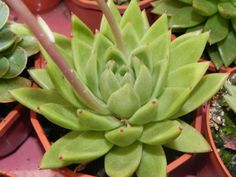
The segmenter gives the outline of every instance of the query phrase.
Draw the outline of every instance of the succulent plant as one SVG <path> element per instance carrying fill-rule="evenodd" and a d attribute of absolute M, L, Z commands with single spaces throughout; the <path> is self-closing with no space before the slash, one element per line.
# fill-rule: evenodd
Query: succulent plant
<path fill-rule="evenodd" d="M 28 57 L 38 52 L 39 48 L 36 39 L 34 38 L 23 24 L 20 24 L 8 22 L 9 10 L 8 6 L 0 0 L 0 103 L 10 102 L 13 101 L 11 96 L 8 91 L 8 90 L 17 88 L 22 87 L 30 86 L 32 82 L 27 79 L 22 77 L 18 77 L 26 67 Z"/>
<path fill-rule="evenodd" d="M 163 150 L 164 146 L 178 151 L 191 153 L 204 152 L 210 151 L 210 147 L 202 135 L 191 126 L 178 118 L 193 111 L 215 94 L 227 78 L 227 74 L 205 74 L 208 68 L 209 62 L 197 63 L 202 53 L 209 37 L 209 33 L 194 32 L 183 35 L 171 42 L 171 33 L 168 29 L 168 20 L 166 14 L 159 18 L 153 25 L 149 26 L 145 12 L 141 12 L 135 0 L 131 1 L 122 18 L 111 0 L 108 3 L 122 36 L 123 47 L 117 47 L 115 37 L 107 20 L 103 17 L 100 29 L 94 35 L 84 23 L 73 14 L 72 19 L 72 39 L 68 38 L 59 34 L 54 34 L 54 38 L 50 38 L 71 68 L 68 72 L 75 73 L 83 86 L 80 92 L 76 92 L 54 62 L 46 50 L 41 46 L 41 50 L 47 62 L 47 67 L 39 69 L 30 69 L 30 75 L 42 88 L 23 88 L 12 90 L 11 93 L 15 99 L 27 107 L 44 116 L 50 121 L 59 126 L 72 131 L 57 140 L 45 154 L 40 164 L 40 168 L 58 168 L 77 163 L 90 162 L 105 155 L 105 172 L 112 177 L 126 177 L 131 176 L 135 173 L 140 177 L 161 177 L 166 176 L 166 158 Z M 85 94 L 92 96 L 86 98 Z"/>
<path fill-rule="evenodd" d="M 186 32 L 188 32 L 201 29 L 205 31 L 210 31 L 210 36 L 208 40 L 209 45 L 207 50 L 210 57 L 212 61 L 213 61 L 217 68 L 219 68 L 223 65 L 228 66 L 233 63 L 235 64 L 236 60 L 236 52 L 235 54 L 236 46 L 236 4 L 234 0 L 160 0 L 153 3 L 154 8 L 153 12 L 157 14 L 161 14 L 166 13 L 170 17 L 170 21 L 169 26 L 174 29 L 186 29 Z"/>

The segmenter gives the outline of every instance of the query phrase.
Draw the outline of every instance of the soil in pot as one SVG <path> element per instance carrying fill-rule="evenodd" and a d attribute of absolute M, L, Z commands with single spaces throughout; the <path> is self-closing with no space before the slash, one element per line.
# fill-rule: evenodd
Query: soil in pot
<path fill-rule="evenodd" d="M 3 103 L 0 103 L 0 124 L 7 115 L 16 105 L 16 103 L 11 103 L 7 104 Z"/>

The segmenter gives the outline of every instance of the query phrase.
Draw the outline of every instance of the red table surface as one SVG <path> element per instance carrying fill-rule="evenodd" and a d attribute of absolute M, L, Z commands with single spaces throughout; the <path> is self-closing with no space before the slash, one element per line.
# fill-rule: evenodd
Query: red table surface
<path fill-rule="evenodd" d="M 44 152 L 43 148 L 40 143 L 36 136 L 32 132 L 32 134 L 15 152 L 8 156 L 4 158 L 0 158 L 0 170 L 7 170 L 18 176 L 16 177 L 64 177 L 57 172 L 50 170 L 41 170 L 37 167 Z M 68 10 L 62 2 L 61 4 L 51 11 L 40 15 L 49 25 L 53 31 L 61 33 L 70 36 L 71 27 L 70 26 L 70 14 Z M 198 162 L 200 161 L 192 159 L 192 160 L 183 165 L 167 176 L 172 177 L 196 177 L 196 170 L 195 168 Z M 21 21 L 17 16 L 11 15 L 10 18 L 16 21 Z"/>

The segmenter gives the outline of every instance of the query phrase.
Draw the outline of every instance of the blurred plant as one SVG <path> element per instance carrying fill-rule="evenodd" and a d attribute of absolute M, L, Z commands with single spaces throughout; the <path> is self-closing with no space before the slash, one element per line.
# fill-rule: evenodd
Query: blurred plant
<path fill-rule="evenodd" d="M 209 45 L 207 49 L 209 55 L 211 59 L 214 63 L 218 69 L 223 65 L 228 66 L 236 62 L 236 2 L 233 0 L 161 0 L 153 3 L 154 8 L 153 12 L 160 15 L 166 13 L 170 17 L 170 21 L 169 26 L 174 29 L 177 30 L 187 29 L 186 32 L 202 29 L 204 31 L 210 31 L 210 36 L 208 40 Z"/>
<path fill-rule="evenodd" d="M 141 13 L 136 0 L 132 0 L 122 17 L 112 1 L 108 2 L 115 21 L 105 12 L 107 19 L 103 17 L 100 30 L 94 35 L 85 24 L 74 15 L 72 17 L 72 39 L 68 38 L 59 34 L 52 35 L 45 23 L 40 20 L 40 24 L 45 28 L 50 40 L 43 44 L 48 48 L 55 44 L 57 48 L 70 68 L 58 61 L 59 56 L 50 50 L 46 51 L 41 45 L 41 51 L 47 61 L 47 67 L 40 69 L 30 69 L 30 76 L 43 88 L 23 88 L 10 91 L 16 100 L 38 113 L 44 116 L 53 123 L 72 131 L 54 143 L 44 156 L 40 164 L 40 168 L 60 168 L 71 164 L 89 162 L 105 155 L 105 172 L 112 177 L 126 177 L 131 176 L 135 173 L 140 177 L 166 177 L 166 159 L 163 146 L 182 152 L 194 153 L 211 151 L 210 147 L 202 135 L 191 126 L 178 118 L 193 111 L 215 94 L 227 77 L 227 74 L 205 74 L 209 66 L 208 62 L 199 63 L 197 62 L 203 51 L 210 33 L 193 32 L 184 35 L 171 42 L 171 33 L 168 29 L 167 15 L 162 15 L 150 28 L 145 12 Z M 44 43 L 46 40 L 40 32 L 32 28 L 37 24 L 31 23 L 32 29 Z M 74 79 L 70 74 L 75 74 L 80 85 L 76 88 Z M 99 1 L 102 10 L 107 12 L 103 1 Z M 28 23 L 32 22 L 32 19 L 28 18 Z M 21 13 L 26 12 L 22 7 Z M 7 0 L 13 5 L 13 1 Z M 56 56 L 56 59 L 49 56 Z"/>
<path fill-rule="evenodd" d="M 9 22 L 8 23 L 9 9 L 6 4 L 0 1 L 0 103 L 10 102 L 14 101 L 8 91 L 11 89 L 22 87 L 31 86 L 31 82 L 27 79 L 22 77 L 17 77 L 22 73 L 26 66 L 28 57 L 38 52 L 39 48 L 36 40 L 27 29 L 23 24 L 20 24 Z"/>

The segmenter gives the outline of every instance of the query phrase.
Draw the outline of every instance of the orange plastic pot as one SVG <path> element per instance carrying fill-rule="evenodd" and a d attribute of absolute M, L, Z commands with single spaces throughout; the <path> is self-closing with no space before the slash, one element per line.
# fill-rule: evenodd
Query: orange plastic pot
<path fill-rule="evenodd" d="M 38 120 L 37 115 L 35 112 L 31 111 L 30 115 L 31 119 L 31 122 L 42 145 L 44 147 L 45 151 L 49 149 L 51 145 L 48 139 L 44 133 L 44 131 L 41 125 Z M 190 160 L 193 155 L 194 154 L 184 154 L 169 164 L 168 165 L 167 169 L 168 173 L 172 172 L 177 168 L 182 165 L 189 160 Z M 95 177 L 87 174 L 77 173 L 76 173 L 72 171 L 67 168 L 61 168 L 63 169 L 58 169 L 58 171 L 65 175 L 69 177 Z M 201 109 L 198 109 L 196 114 L 197 114 L 193 125 L 199 132 L 202 128 L 202 118 Z"/>
<path fill-rule="evenodd" d="M 95 32 L 97 28 L 98 30 L 100 25 L 102 14 L 102 13 L 98 6 L 96 1 L 94 0 L 65 0 L 65 2 L 68 7 L 70 11 L 78 16 L 91 30 Z M 151 0 L 141 0 L 140 2 L 139 0 L 139 5 L 140 9 L 144 10 L 145 9 L 147 13 L 147 16 L 150 22 L 150 23 L 154 22 L 156 18 L 155 15 L 151 14 L 152 7 L 150 3 L 153 1 Z M 121 14 L 123 14 L 127 8 L 129 6 L 125 5 L 117 5 L 117 7 Z"/>
<path fill-rule="evenodd" d="M 10 111 L 6 117 L 4 118 L 0 124 L 0 157 L 6 156 L 12 152 L 24 142 L 29 135 L 31 131 L 31 125 L 29 119 L 29 112 L 24 108 L 20 105 L 17 105 L 14 109 Z"/>
<path fill-rule="evenodd" d="M 5 177 L 16 177 L 16 175 L 15 175 L 3 170 L 0 170 L 0 176 Z"/>
<path fill-rule="evenodd" d="M 42 12 L 47 11 L 53 8 L 57 5 L 59 4 L 60 0 L 23 0 L 23 1 L 30 10 L 34 13 L 38 13 Z"/>

